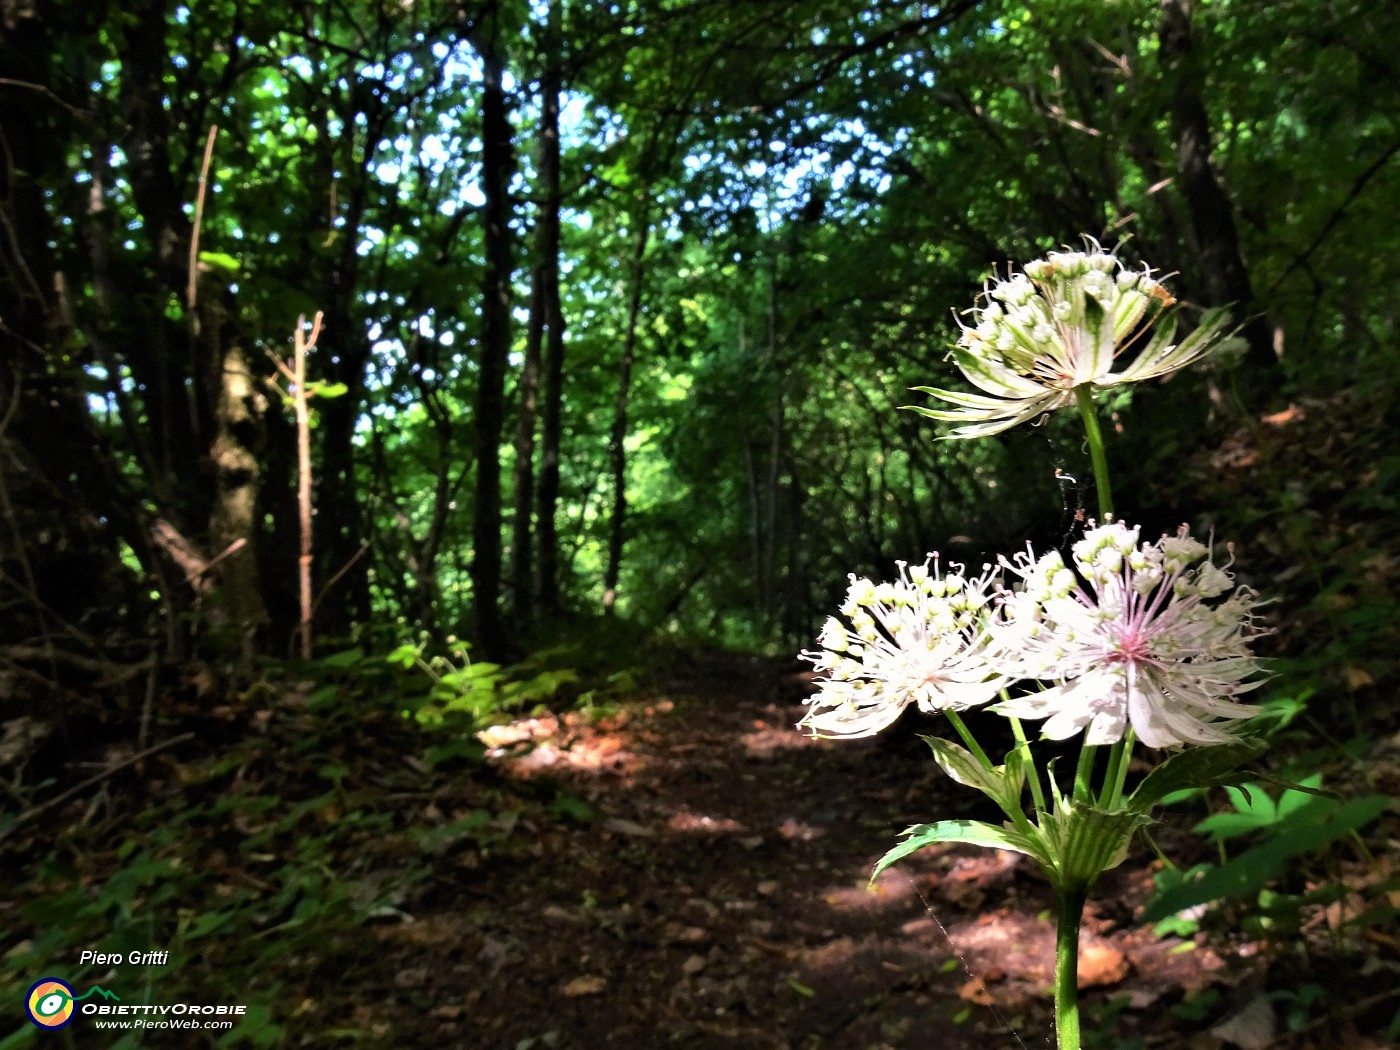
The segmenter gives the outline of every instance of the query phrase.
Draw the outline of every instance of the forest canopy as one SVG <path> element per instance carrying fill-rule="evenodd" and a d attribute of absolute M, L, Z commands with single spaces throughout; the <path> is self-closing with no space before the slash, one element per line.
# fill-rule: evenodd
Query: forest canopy
<path fill-rule="evenodd" d="M 491 656 L 517 656 L 562 616 L 618 613 L 650 628 L 756 646 L 808 638 L 849 571 L 877 571 L 938 548 L 964 558 L 1064 524 L 1037 511 L 1058 488 L 1067 514 L 1082 507 L 1083 453 L 1054 426 L 988 444 L 940 443 L 938 428 L 896 407 L 921 400 L 909 387 L 943 383 L 958 321 L 989 274 L 1090 236 L 1163 277 L 1191 316 L 1230 305 L 1246 349 L 1172 385 L 1160 414 L 1192 429 L 1305 386 L 1319 394 L 1391 366 L 1397 71 L 1383 47 L 1397 16 L 1384 4 L 1239 1 L 977 2 L 378 2 L 53 3 L 4 5 L 1 289 L 7 534 L 2 551 L 7 634 L 150 624 L 168 657 L 286 655 L 300 624 L 297 384 L 278 376 L 300 319 L 324 318 L 305 364 L 313 525 L 309 561 L 315 637 L 389 647 L 420 632 L 468 637 Z M 1149 516 L 1162 505 L 1150 482 L 1165 441 L 1122 401 L 1115 455 L 1140 487 L 1133 504 Z"/>

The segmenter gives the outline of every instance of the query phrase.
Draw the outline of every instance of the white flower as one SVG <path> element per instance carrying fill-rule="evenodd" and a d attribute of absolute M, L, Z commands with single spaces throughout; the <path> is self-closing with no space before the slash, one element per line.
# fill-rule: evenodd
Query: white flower
<path fill-rule="evenodd" d="M 1223 721 L 1253 716 L 1258 708 L 1229 699 L 1263 684 L 1248 642 L 1263 632 L 1252 620 L 1260 599 L 1246 588 L 1233 589 L 1233 575 L 1213 563 L 1208 549 L 1190 536 L 1186 527 L 1151 544 L 1139 544 L 1138 529 L 1117 523 L 1091 528 L 1072 549 L 1073 569 L 1055 552 L 1036 559 L 1027 551 L 1010 567 L 1024 578 L 1024 587 L 1008 597 L 996 629 L 1013 658 L 1002 670 L 1017 677 L 1059 682 L 1046 690 L 999 704 L 994 710 L 1015 717 L 1044 718 L 1043 736 L 1061 740 L 1083 730 L 1089 745 L 1112 744 L 1122 739 L 1129 724 L 1148 747 L 1222 743 L 1234 739 Z"/>
<path fill-rule="evenodd" d="M 982 394 L 921 387 L 914 388 L 957 406 L 953 409 L 916 407 L 912 410 L 935 419 L 963 424 L 948 436 L 971 438 L 994 434 L 1050 411 L 1075 404 L 1075 388 L 1087 384 L 1101 388 L 1168 375 L 1233 341 L 1224 334 L 1231 318 L 1226 308 L 1206 312 L 1198 328 L 1179 344 L 1171 343 L 1176 331 L 1173 296 L 1146 270 L 1134 272 L 1088 237 L 1089 252 L 1053 252 L 1002 279 L 994 278 L 978 305 L 973 307 L 953 355 L 954 363 Z M 1145 340 L 1146 344 L 1131 365 L 1118 372 L 1112 370 L 1119 353 Z"/>
<path fill-rule="evenodd" d="M 801 654 L 826 675 L 817 694 L 805 702 L 811 707 L 800 723 L 822 736 L 853 737 L 869 736 L 891 725 L 911 702 L 924 710 L 963 709 L 989 701 L 1006 682 L 987 662 L 985 620 L 996 571 L 988 567 L 980 577 L 966 578 L 960 565 L 944 576 L 933 557 L 922 565 L 911 567 L 901 562 L 898 582 L 878 584 L 852 575 L 848 596 L 840 610 L 846 621 L 830 617 L 819 636 L 820 650 Z"/>

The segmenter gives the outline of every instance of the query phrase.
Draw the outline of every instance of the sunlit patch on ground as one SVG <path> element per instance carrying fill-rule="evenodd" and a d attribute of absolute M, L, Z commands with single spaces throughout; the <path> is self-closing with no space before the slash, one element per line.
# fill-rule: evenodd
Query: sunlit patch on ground
<path fill-rule="evenodd" d="M 686 811 L 681 811 L 672 815 L 667 826 L 673 831 L 685 833 L 714 834 L 723 834 L 741 832 L 745 830 L 745 826 L 732 818 L 718 817 Z"/>
<path fill-rule="evenodd" d="M 770 757 L 774 752 L 812 747 L 818 743 L 817 739 L 792 727 L 781 725 L 770 725 L 761 720 L 754 720 L 752 731 L 745 733 L 741 738 L 741 745 L 749 755 L 760 758 Z"/>
<path fill-rule="evenodd" d="M 561 717 L 550 715 L 522 719 L 489 728 L 477 734 L 488 749 L 487 757 L 508 773 L 526 777 L 544 771 L 569 771 L 590 774 L 624 775 L 635 771 L 638 761 L 631 734 L 620 729 L 630 719 L 617 717 L 590 723 L 585 715 L 575 712 Z"/>
<path fill-rule="evenodd" d="M 872 884 L 863 880 L 857 885 L 831 888 L 823 891 L 821 899 L 832 908 L 844 911 L 873 911 L 907 903 L 918 898 L 920 892 L 916 878 L 904 869 L 896 867 L 885 870 Z"/>

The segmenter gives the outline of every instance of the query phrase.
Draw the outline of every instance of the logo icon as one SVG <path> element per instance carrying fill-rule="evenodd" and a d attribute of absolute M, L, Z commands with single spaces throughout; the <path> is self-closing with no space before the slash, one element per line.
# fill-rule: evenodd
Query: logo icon
<path fill-rule="evenodd" d="M 75 1011 L 74 1004 L 96 994 L 107 1000 L 121 1001 L 115 993 L 94 985 L 83 996 L 75 996 L 72 987 L 67 983 L 57 978 L 43 978 L 31 986 L 26 1001 L 26 1011 L 29 1018 L 36 1026 L 48 1029 L 62 1028 L 71 1022 Z"/>
<path fill-rule="evenodd" d="M 26 1010 L 31 1022 L 40 1027 L 50 1029 L 62 1028 L 71 1022 L 75 1011 L 73 989 L 66 982 L 53 978 L 43 978 L 30 987 L 26 1002 Z"/>

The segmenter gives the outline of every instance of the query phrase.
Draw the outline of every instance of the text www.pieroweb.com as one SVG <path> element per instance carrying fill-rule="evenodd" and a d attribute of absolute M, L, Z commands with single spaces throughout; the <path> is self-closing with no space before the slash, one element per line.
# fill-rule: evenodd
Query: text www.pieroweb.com
<path fill-rule="evenodd" d="M 148 1005 L 124 1004 L 119 1006 L 92 1004 L 82 1011 L 91 1017 L 96 1028 L 119 1030 L 166 1030 L 177 1029 L 228 1030 L 234 1027 L 233 1015 L 243 1014 L 247 1007 L 240 1005 L 199 1006 L 183 1004 L 167 1005 Z M 159 1016 L 173 1014 L 183 1016 Z"/>

